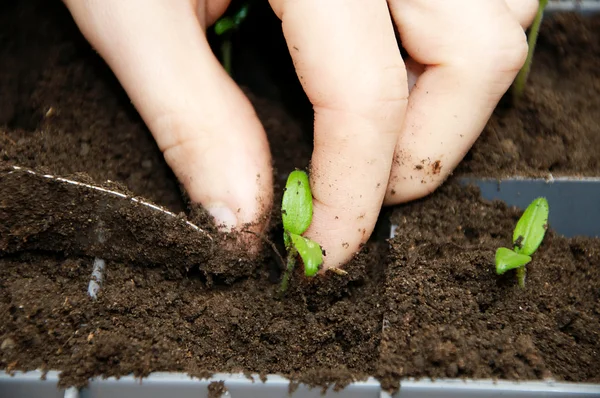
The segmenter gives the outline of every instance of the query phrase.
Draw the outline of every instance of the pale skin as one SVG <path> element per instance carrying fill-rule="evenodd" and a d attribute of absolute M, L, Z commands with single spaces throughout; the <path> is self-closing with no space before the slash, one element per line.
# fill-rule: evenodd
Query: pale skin
<path fill-rule="evenodd" d="M 324 269 L 343 266 L 370 236 L 382 206 L 402 203 L 428 195 L 442 183 L 467 153 L 526 59 L 527 45 L 524 29 L 531 25 L 539 0 L 270 0 L 273 10 L 282 22 L 283 32 L 299 78 L 315 111 L 314 142 L 310 178 L 315 201 L 313 221 L 306 235 L 326 249 Z M 273 198 L 271 159 L 264 130 L 247 98 L 228 75 L 208 46 L 205 31 L 224 13 L 229 0 L 64 0 L 81 31 L 112 69 L 152 133 L 165 158 L 193 200 L 208 208 L 225 230 L 239 230 L 245 223 L 255 223 L 255 232 L 265 228 L 264 211 L 271 206 Z M 405 65 L 395 40 L 394 25 L 410 57 Z M 214 166 L 226 161 L 228 168 Z"/>

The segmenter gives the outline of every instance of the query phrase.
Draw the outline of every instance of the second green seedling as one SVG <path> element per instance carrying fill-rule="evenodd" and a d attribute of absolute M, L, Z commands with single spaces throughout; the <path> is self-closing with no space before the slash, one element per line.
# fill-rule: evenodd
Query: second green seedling
<path fill-rule="evenodd" d="M 231 77 L 232 73 L 232 46 L 231 35 L 238 30 L 240 26 L 247 17 L 249 9 L 249 4 L 245 3 L 234 15 L 223 17 L 216 22 L 214 26 L 214 30 L 217 35 L 224 37 L 221 45 L 222 63 L 224 68 Z"/>
<path fill-rule="evenodd" d="M 542 242 L 548 226 L 549 208 L 548 202 L 545 198 L 541 197 L 534 200 L 527 208 L 519 220 L 513 232 L 513 250 L 502 247 L 497 249 L 495 257 L 496 269 L 497 274 L 500 275 L 512 269 L 516 269 L 517 277 L 519 286 L 524 288 L 526 272 L 525 267 L 532 259 L 531 257 L 536 251 Z"/>

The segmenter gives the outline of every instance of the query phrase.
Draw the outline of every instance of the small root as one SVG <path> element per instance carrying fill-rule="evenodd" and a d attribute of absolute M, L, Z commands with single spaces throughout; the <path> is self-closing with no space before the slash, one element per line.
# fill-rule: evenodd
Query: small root
<path fill-rule="evenodd" d="M 245 230 L 241 230 L 241 232 L 252 234 L 256 236 L 268 244 L 276 255 L 280 263 L 282 269 L 285 269 L 286 267 L 285 261 L 280 253 L 277 249 L 274 243 L 265 236 L 259 233 L 252 231 L 244 229 Z"/>
<path fill-rule="evenodd" d="M 348 273 L 348 272 L 342 269 L 336 268 L 328 268 L 327 270 L 328 272 L 332 272 L 338 275 L 344 276 L 349 274 Z"/>
<path fill-rule="evenodd" d="M 16 142 L 9 137 L 5 132 L 2 132 L 2 138 L 3 138 L 13 145 L 14 147 L 16 144 Z"/>

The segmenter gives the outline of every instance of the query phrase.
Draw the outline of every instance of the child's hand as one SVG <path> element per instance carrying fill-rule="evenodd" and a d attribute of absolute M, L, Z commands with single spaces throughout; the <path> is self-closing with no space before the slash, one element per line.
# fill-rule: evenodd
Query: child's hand
<path fill-rule="evenodd" d="M 315 111 L 315 148 L 312 159 L 311 182 L 315 203 L 313 222 L 307 234 L 326 249 L 325 267 L 337 267 L 349 260 L 371 233 L 382 204 L 395 204 L 421 197 L 435 190 L 458 164 L 479 135 L 501 96 L 506 92 L 524 62 L 528 46 L 523 28 L 530 24 L 537 8 L 538 0 L 271 0 L 271 5 L 283 24 L 283 30 L 300 79 Z M 64 0 L 82 31 L 112 68 L 155 137 L 168 162 L 193 199 L 211 210 L 217 219 L 232 227 L 257 220 L 273 202 L 269 147 L 262 127 L 250 104 L 213 55 L 205 38 L 205 30 L 225 11 L 227 0 Z M 411 57 L 406 66 L 401 58 L 394 34 L 394 25 Z"/>

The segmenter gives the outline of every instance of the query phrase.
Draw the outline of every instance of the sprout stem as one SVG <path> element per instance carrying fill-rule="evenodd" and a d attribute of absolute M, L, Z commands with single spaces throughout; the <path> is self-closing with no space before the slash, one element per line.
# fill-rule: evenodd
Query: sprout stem
<path fill-rule="evenodd" d="M 518 281 L 518 286 L 519 284 L 520 288 L 525 288 L 526 270 L 525 266 L 523 266 L 516 269 L 516 273 Z"/>
<path fill-rule="evenodd" d="M 231 77 L 232 75 L 232 44 L 230 39 L 225 39 L 222 44 L 221 47 L 223 66 L 224 68 Z"/>
<path fill-rule="evenodd" d="M 293 270 L 295 266 L 298 253 L 294 246 L 288 248 L 287 262 L 287 266 L 284 272 L 281 283 L 280 288 L 280 298 L 284 295 L 287 290 L 289 282 L 289 279 Z"/>
<path fill-rule="evenodd" d="M 524 65 L 519 72 L 512 86 L 513 99 L 515 102 L 519 100 L 523 93 L 529 74 L 540 28 L 543 16 L 544 10 L 549 0 L 540 0 L 538 10 L 529 32 L 528 43 L 528 53 Z"/>

